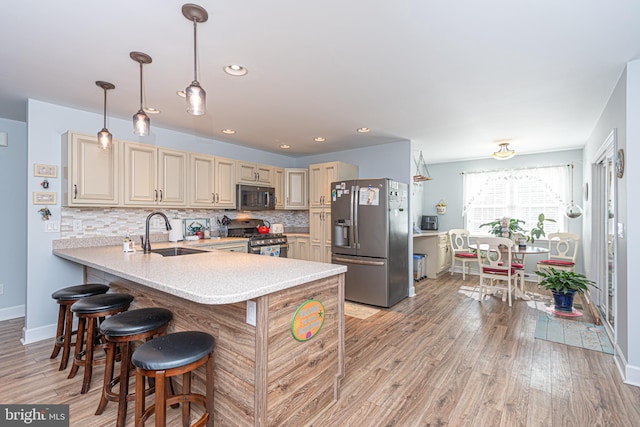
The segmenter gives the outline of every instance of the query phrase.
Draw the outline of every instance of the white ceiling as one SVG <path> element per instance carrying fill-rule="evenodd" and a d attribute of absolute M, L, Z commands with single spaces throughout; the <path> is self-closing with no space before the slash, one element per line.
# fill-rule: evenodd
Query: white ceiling
<path fill-rule="evenodd" d="M 94 82 L 105 79 L 117 87 L 109 93 L 109 117 L 130 118 L 139 108 L 139 65 L 129 58 L 129 51 L 147 52 L 154 60 L 144 68 L 146 104 L 163 112 L 150 117 L 154 125 L 293 156 L 301 156 L 409 139 L 424 151 L 429 163 L 486 156 L 497 148 L 497 140 L 512 139 L 511 147 L 522 153 L 583 147 L 628 60 L 640 58 L 640 3 L 636 0 L 543 0 L 531 1 L 335 0 L 313 1 L 290 0 L 198 1 L 209 13 L 209 21 L 198 25 L 199 81 L 207 92 L 207 115 L 194 118 L 186 113 L 185 100 L 175 95 L 193 80 L 193 25 L 180 13 L 183 1 L 163 0 L 57 1 L 5 0 L 0 15 L 0 117 L 25 121 L 27 97 L 102 114 L 103 92 Z M 232 62 L 246 66 L 250 72 L 245 77 L 231 77 L 221 69 Z M 362 125 L 373 129 L 368 135 L 355 133 Z M 223 127 L 238 131 L 231 137 L 221 134 Z M 293 147 L 285 152 L 277 147 L 284 142 Z M 312 141 L 315 136 L 326 137 L 324 144 Z M 127 140 L 133 135 L 113 135 Z M 97 121 L 96 132 L 103 126 Z"/>

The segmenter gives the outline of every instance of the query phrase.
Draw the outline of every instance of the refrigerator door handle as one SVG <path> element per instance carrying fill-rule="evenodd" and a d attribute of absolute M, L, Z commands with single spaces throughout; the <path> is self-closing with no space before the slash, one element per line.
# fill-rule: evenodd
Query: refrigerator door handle
<path fill-rule="evenodd" d="M 349 246 L 355 249 L 356 245 L 354 238 L 355 233 L 354 232 L 355 227 L 354 206 L 354 186 L 352 186 L 351 189 L 349 213 L 350 226 L 349 229 Z"/>
<path fill-rule="evenodd" d="M 335 257 L 334 256 L 333 261 L 341 262 L 353 264 L 365 265 L 378 266 L 383 266 L 385 265 L 384 261 L 372 261 L 358 260 L 350 259 L 339 257 Z"/>
<path fill-rule="evenodd" d="M 354 234 L 354 247 L 357 251 L 360 247 L 359 242 L 359 233 L 358 226 L 359 228 L 358 219 L 358 211 L 359 195 L 359 191 L 360 187 L 357 185 L 352 188 L 352 205 L 353 213 L 352 217 Z"/>

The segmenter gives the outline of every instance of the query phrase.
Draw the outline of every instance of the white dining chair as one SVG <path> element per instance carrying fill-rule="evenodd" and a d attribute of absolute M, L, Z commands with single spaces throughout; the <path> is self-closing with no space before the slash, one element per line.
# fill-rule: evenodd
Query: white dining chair
<path fill-rule="evenodd" d="M 469 237 L 470 235 L 468 231 L 464 229 L 452 229 L 448 231 L 450 248 L 451 248 L 451 275 L 454 274 L 456 262 L 461 262 L 463 279 L 464 281 L 466 277 L 466 274 L 470 272 L 470 264 L 477 264 L 477 257 L 476 255 L 469 246 Z"/>
<path fill-rule="evenodd" d="M 519 281 L 522 292 L 524 289 L 524 269 L 512 266 L 514 242 L 508 238 L 496 237 L 475 237 L 477 252 L 477 258 L 479 266 L 479 275 L 480 279 L 479 294 L 479 302 L 483 301 L 485 291 L 503 291 L 503 300 L 508 299 L 509 306 L 512 306 L 512 294 Z"/>
<path fill-rule="evenodd" d="M 575 264 L 579 247 L 580 235 L 573 233 L 562 233 L 550 233 L 548 236 L 548 247 L 549 249 L 548 258 L 537 263 L 537 270 L 541 271 L 547 268 L 552 267 L 557 270 L 575 271 Z"/>

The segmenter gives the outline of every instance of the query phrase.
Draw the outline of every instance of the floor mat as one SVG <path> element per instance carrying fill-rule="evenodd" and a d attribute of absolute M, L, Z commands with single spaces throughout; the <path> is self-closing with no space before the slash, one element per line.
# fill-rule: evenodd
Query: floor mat
<path fill-rule="evenodd" d="M 535 338 L 606 353 L 613 354 L 613 347 L 605 331 L 603 326 L 573 320 L 568 320 L 545 314 L 539 314 L 535 334 Z"/>
<path fill-rule="evenodd" d="M 345 301 L 344 305 L 344 309 L 345 315 L 361 319 L 365 319 L 379 312 L 380 310 L 367 306 L 347 301 Z"/>

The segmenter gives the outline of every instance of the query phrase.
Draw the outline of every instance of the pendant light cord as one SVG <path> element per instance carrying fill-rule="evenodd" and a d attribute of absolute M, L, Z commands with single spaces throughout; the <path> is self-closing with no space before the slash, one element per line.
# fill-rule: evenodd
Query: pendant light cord
<path fill-rule="evenodd" d="M 197 20 L 194 16 L 193 20 L 194 26 L 194 82 L 197 82 Z"/>
<path fill-rule="evenodd" d="M 573 197 L 574 191 L 574 165 L 575 164 L 571 163 L 571 204 L 572 206 L 574 203 L 574 195 Z"/>
<path fill-rule="evenodd" d="M 142 66 L 143 68 L 143 63 L 141 62 L 139 62 L 140 68 L 140 110 L 143 110 L 143 71 Z"/>
<path fill-rule="evenodd" d="M 106 120 L 107 102 L 107 87 L 103 88 L 104 92 L 104 100 L 103 117 L 104 119 L 103 128 L 106 129 Z"/>

